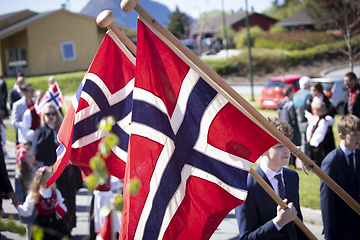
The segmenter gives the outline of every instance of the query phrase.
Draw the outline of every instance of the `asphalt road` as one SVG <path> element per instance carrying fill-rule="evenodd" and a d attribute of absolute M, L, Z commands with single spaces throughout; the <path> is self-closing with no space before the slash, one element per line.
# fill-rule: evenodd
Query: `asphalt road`
<path fill-rule="evenodd" d="M 350 72 L 350 69 L 348 65 L 344 65 L 342 66 L 335 67 L 333 68 L 327 69 L 321 72 L 321 75 L 326 77 L 339 76 L 343 76 L 347 73 Z M 358 64 L 354 64 L 353 71 L 357 76 L 359 79 L 360 75 L 360 63 L 356 63 Z"/>

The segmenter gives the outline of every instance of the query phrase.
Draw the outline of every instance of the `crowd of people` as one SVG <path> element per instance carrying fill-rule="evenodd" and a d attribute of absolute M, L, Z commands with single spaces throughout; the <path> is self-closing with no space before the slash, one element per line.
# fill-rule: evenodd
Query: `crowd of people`
<path fill-rule="evenodd" d="M 6 148 L 0 148 L 0 191 L 9 197 L 18 211 L 21 221 L 27 225 L 29 230 L 34 223 L 45 228 L 45 239 L 60 239 L 64 236 L 71 236 L 71 229 L 76 226 L 75 199 L 77 190 L 83 186 L 79 168 L 69 164 L 55 183 L 46 188 L 46 183 L 52 173 L 52 166 L 56 160 L 57 134 L 63 118 L 62 114 L 57 107 L 49 103 L 45 104 L 39 117 L 35 109 L 44 94 L 40 89 L 35 92 L 31 84 L 26 82 L 24 75 L 19 75 L 13 88 L 8 95 L 11 111 L 11 123 L 16 132 L 17 154 L 16 152 L 17 167 L 15 173 L 15 192 L 9 181 L 4 160 Z M 310 77 L 302 77 L 299 81 L 300 89 L 296 94 L 292 85 L 286 85 L 283 89 L 284 99 L 278 103 L 278 118 L 268 120 L 296 145 L 342 188 L 356 201 L 360 204 L 360 87 L 356 75 L 351 72 L 344 76 L 344 83 L 348 90 L 343 113 L 337 113 L 330 100 L 324 93 L 321 83 L 312 83 Z M 294 222 L 297 217 L 302 220 L 299 196 L 299 177 L 296 171 L 286 167 L 290 165 L 296 169 L 296 159 L 284 144 L 278 143 L 265 152 L 261 157 L 260 163 L 255 170 L 274 190 L 277 195 L 286 203 L 288 208 L 284 209 L 277 205 L 250 174 L 247 179 L 248 195 L 244 203 L 234 209 L 241 239 L 309 239 Z M 360 216 L 321 180 L 320 187 L 320 205 L 323 219 L 325 239 L 360 239 Z M 109 202 L 113 194 L 112 189 L 120 189 L 122 184 L 118 179 L 108 176 L 108 181 L 98 186 L 93 193 L 91 208 L 90 238 L 94 240 L 103 220 L 99 213 L 100 207 Z M 2 86 L 7 85 L 1 77 L 0 86 L 0 99 L 1 117 L 10 118 L 9 114 L 3 109 L 6 98 L 2 97 Z M 335 146 L 333 124 L 337 124 L 340 141 L 339 146 Z M 333 120 L 336 113 L 342 115 L 337 123 Z M 121 226 L 117 220 L 114 224 L 117 232 Z M 49 84 L 53 84 L 54 78 L 49 78 Z"/>
<path fill-rule="evenodd" d="M 6 83 L 2 76 L 0 83 L 0 99 L 1 117 L 10 118 L 11 124 L 15 128 L 16 149 L 15 192 L 9 181 L 4 160 L 6 150 L 4 146 L 6 141 L 6 135 L 2 127 L 2 140 L 3 150 L 0 154 L 0 169 L 1 173 L 0 190 L 5 193 L 11 198 L 14 205 L 18 211 L 20 221 L 26 224 L 29 240 L 31 236 L 32 225 L 35 224 L 43 228 L 45 234 L 43 239 L 61 239 L 65 236 L 70 237 L 72 229 L 76 226 L 76 192 L 83 186 L 83 182 L 80 170 L 77 166 L 68 164 L 63 172 L 54 184 L 46 188 L 46 183 L 52 173 L 52 166 L 57 159 L 56 150 L 59 144 L 57 137 L 58 131 L 63 120 L 63 116 L 60 108 L 49 102 L 42 107 L 40 115 L 37 113 L 36 108 L 44 94 L 44 90 L 36 90 L 34 94 L 33 84 L 26 82 L 24 74 L 19 74 L 13 87 L 7 94 L 11 112 L 11 116 L 5 111 L 7 99 L 2 95 L 2 86 L 6 87 Z M 57 80 L 53 77 L 49 77 L 49 87 Z"/>
<path fill-rule="evenodd" d="M 301 149 L 312 160 L 360 205 L 360 152 L 359 148 L 360 142 L 360 86 L 355 73 L 351 72 L 345 75 L 344 84 L 348 89 L 348 95 L 345 101 L 344 112 L 338 114 L 342 115 L 337 123 L 340 143 L 336 148 L 332 128 L 335 123 L 334 118 L 336 111 L 328 97 L 324 94 L 322 85 L 318 83 L 311 83 L 310 77 L 303 77 L 299 80 L 300 90 L 294 94 L 293 85 L 286 85 L 283 89 L 284 99 L 278 103 L 278 119 L 270 120 L 273 125 L 296 145 L 301 145 Z M 260 164 L 255 170 L 274 190 L 279 197 L 287 204 L 288 208 L 283 209 L 275 203 L 250 174 L 247 179 L 248 191 L 248 196 L 244 203 L 235 209 L 235 213 L 238 223 L 240 239 L 308 239 L 293 221 L 297 217 L 302 221 L 302 216 L 299 201 L 299 177 L 296 171 L 285 167 L 289 165 L 296 169 L 294 157 L 290 157 L 291 153 L 287 147 L 280 143 L 271 148 L 262 155 Z M 323 232 L 326 240 L 339 239 L 360 239 L 360 216 L 341 198 L 328 186 L 321 179 L 320 184 L 320 205 L 324 227 Z"/>

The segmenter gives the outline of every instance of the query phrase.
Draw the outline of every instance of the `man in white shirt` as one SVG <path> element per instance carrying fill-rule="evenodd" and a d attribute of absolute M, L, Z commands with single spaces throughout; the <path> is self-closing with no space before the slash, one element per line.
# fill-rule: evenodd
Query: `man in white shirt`
<path fill-rule="evenodd" d="M 37 90 L 34 95 L 35 104 L 33 109 L 27 109 L 24 113 L 22 121 L 23 123 L 21 129 L 22 134 L 25 138 L 27 142 L 31 142 L 33 137 L 34 132 L 36 128 L 40 126 L 40 118 L 37 114 L 36 111 L 36 107 L 43 96 L 45 92 L 41 90 Z M 38 121 L 38 124 L 33 123 L 34 121 Z"/>

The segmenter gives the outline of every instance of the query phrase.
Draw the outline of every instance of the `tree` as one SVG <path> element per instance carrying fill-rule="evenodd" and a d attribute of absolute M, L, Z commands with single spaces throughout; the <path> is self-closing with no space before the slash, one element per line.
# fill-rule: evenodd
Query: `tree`
<path fill-rule="evenodd" d="M 353 71 L 353 67 L 354 61 L 360 56 L 359 41 L 358 43 L 359 38 L 354 38 L 354 36 L 360 32 L 360 4 L 359 0 L 321 0 L 315 1 L 309 0 L 305 0 L 305 7 L 307 12 L 309 16 L 323 28 L 329 30 L 340 30 L 343 38 L 346 43 L 346 49 L 340 49 L 344 54 L 348 56 L 350 69 Z"/>
<path fill-rule="evenodd" d="M 288 7 L 291 4 L 297 4 L 301 3 L 301 0 L 285 0 L 281 1 L 277 0 L 273 0 L 272 3 L 272 5 L 278 8 Z"/>
<path fill-rule="evenodd" d="M 272 2 L 272 6 L 263 12 L 263 14 L 265 14 L 274 18 L 277 19 L 281 20 L 291 16 L 292 15 L 304 9 L 304 6 L 303 1 L 295 0 L 291 0 L 287 1 L 274 1 Z"/>
<path fill-rule="evenodd" d="M 227 37 L 228 43 L 228 47 L 230 48 L 234 48 L 235 46 L 234 38 L 235 34 L 235 33 L 234 29 L 230 26 L 228 26 L 230 25 L 226 26 Z M 218 34 L 220 38 L 221 36 L 221 38 L 226 40 L 226 38 L 224 32 L 224 26 L 220 26 L 219 29 Z"/>
<path fill-rule="evenodd" d="M 212 18 L 217 16 L 221 16 L 222 14 L 222 10 L 213 10 L 209 11 L 206 11 L 202 13 L 199 15 L 198 20 L 201 20 L 206 21 Z M 228 14 L 226 11 L 225 14 Z"/>
<path fill-rule="evenodd" d="M 180 39 L 184 39 L 188 38 L 189 33 L 191 25 L 191 20 L 189 16 L 188 16 L 184 13 L 180 12 L 180 11 L 177 6 L 176 9 L 174 12 L 173 11 L 169 17 L 170 18 L 170 22 L 168 26 L 168 30 L 175 36 Z"/>

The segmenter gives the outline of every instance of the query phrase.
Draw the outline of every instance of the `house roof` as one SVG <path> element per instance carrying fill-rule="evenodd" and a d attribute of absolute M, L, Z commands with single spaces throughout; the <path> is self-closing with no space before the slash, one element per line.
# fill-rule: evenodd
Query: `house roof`
<path fill-rule="evenodd" d="M 198 22 L 197 24 L 191 31 L 192 34 L 196 34 L 201 30 L 205 33 L 216 33 L 223 24 L 223 17 L 224 16 L 220 15 L 212 18 L 206 21 L 202 24 Z M 225 20 L 226 24 L 232 26 L 239 22 L 245 20 L 246 16 L 246 11 L 240 10 L 239 11 L 234 13 L 228 14 L 225 16 Z M 254 15 L 261 15 L 267 18 L 271 19 L 273 18 L 251 11 L 253 12 L 249 12 L 249 18 Z"/>
<path fill-rule="evenodd" d="M 11 25 L 0 30 L 0 40 L 3 38 L 7 37 L 9 34 L 13 34 L 14 32 L 18 32 L 24 29 L 30 24 L 53 13 L 60 10 L 53 10 L 55 11 L 50 11 L 41 13 L 37 13 L 34 15 L 15 23 Z"/>
<path fill-rule="evenodd" d="M 203 33 L 204 32 L 209 33 L 213 33 L 218 32 L 219 27 L 223 25 L 223 17 L 222 15 L 218 15 L 202 23 L 197 22 L 197 25 L 193 28 L 191 32 L 194 33 L 198 33 L 201 29 Z M 226 25 L 233 25 L 233 24 L 242 20 L 246 18 L 246 12 L 242 10 L 238 11 L 238 12 L 226 15 L 225 18 Z M 249 17 L 251 13 L 250 12 Z"/>
<path fill-rule="evenodd" d="M 87 16 L 80 14 L 74 13 L 63 9 L 60 9 L 56 10 L 39 13 L 32 12 L 27 10 L 23 11 L 0 15 L 0 24 L 2 19 L 5 21 L 11 17 L 12 17 L 20 13 L 27 12 L 29 16 L 20 20 L 1 29 L 0 27 L 0 40 L 5 38 L 9 36 L 10 35 L 14 34 L 23 30 L 30 24 L 48 16 L 57 12 L 61 12 L 62 11 L 66 12 L 70 14 L 73 14 L 82 18 L 93 19 L 95 18 Z M 129 32 L 135 31 L 133 30 L 124 26 L 117 25 L 119 28 Z"/>
<path fill-rule="evenodd" d="M 24 11 L 17 11 L 19 12 L 14 12 L 1 15 L 0 16 L 0 22 L 5 21 L 3 20 L 9 19 L 9 18 L 19 14 L 20 13 Z"/>
<path fill-rule="evenodd" d="M 305 10 L 302 10 L 298 12 L 289 17 L 282 20 L 276 23 L 276 25 L 287 27 L 285 26 L 290 26 L 309 25 L 313 25 L 314 23 L 314 22 L 308 15 Z"/>
<path fill-rule="evenodd" d="M 38 14 L 37 13 L 27 10 L 21 10 L 23 11 L 19 11 L 0 15 L 0 29 L 6 28 L 7 27 L 13 24 L 21 21 L 36 14 Z"/>

